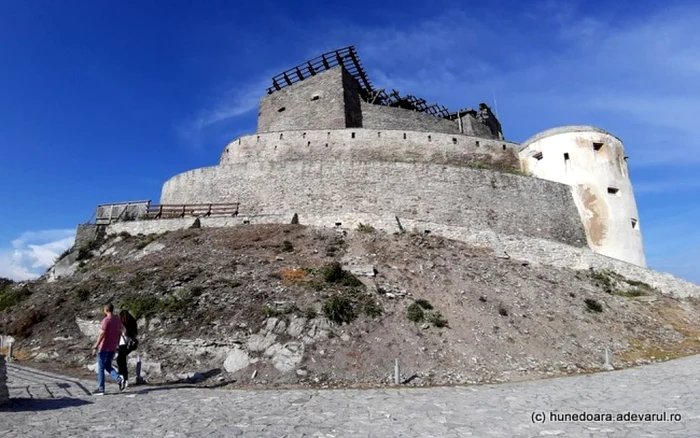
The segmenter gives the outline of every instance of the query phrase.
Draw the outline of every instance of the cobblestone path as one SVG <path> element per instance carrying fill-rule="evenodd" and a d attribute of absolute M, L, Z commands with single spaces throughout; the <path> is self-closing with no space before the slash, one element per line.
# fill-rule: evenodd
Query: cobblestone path
<path fill-rule="evenodd" d="M 108 384 L 106 396 L 87 395 L 96 384 L 7 364 L 11 404 L 0 409 L 0 436 L 91 436 L 108 437 L 147 436 L 171 437 L 190 436 L 317 437 L 455 437 L 620 436 L 624 437 L 669 436 L 700 437 L 700 355 L 673 361 L 626 370 L 589 375 L 501 385 L 412 389 L 340 390 L 269 390 L 251 391 L 138 386 L 119 394 L 115 384 Z M 555 422 L 552 414 L 635 414 L 654 413 L 674 421 L 632 421 L 629 417 L 616 422 L 595 421 L 590 419 Z"/>

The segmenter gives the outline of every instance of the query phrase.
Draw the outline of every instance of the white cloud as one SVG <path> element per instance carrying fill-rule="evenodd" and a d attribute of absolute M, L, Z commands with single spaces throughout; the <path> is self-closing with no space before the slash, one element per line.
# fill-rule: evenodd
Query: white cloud
<path fill-rule="evenodd" d="M 74 230 L 63 230 L 46 230 L 25 232 L 10 243 L 9 247 L 0 247 L 0 277 L 6 277 L 18 281 L 33 279 L 44 273 L 53 263 L 58 256 L 74 244 Z"/>

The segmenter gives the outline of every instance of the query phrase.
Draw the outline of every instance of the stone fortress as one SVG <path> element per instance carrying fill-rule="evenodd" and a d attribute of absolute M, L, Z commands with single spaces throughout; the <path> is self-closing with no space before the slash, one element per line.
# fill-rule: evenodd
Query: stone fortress
<path fill-rule="evenodd" d="M 452 112 L 418 97 L 373 87 L 353 46 L 331 51 L 275 76 L 259 106 L 257 133 L 235 139 L 223 149 L 218 165 L 188 171 L 172 177 L 163 185 L 160 204 L 238 203 L 240 211 L 235 217 L 201 217 L 201 226 L 229 226 L 248 223 L 289 223 L 296 214 L 300 224 L 351 229 L 363 223 L 388 232 L 405 231 L 434 234 L 492 248 L 499 256 L 576 269 L 610 269 L 679 296 L 700 295 L 700 286 L 646 268 L 641 229 L 623 143 L 614 135 L 592 126 L 568 126 L 547 130 L 520 144 L 505 140 L 500 122 L 487 105 Z M 150 233 L 188 227 L 195 218 L 180 218 L 109 223 L 106 232 Z"/>

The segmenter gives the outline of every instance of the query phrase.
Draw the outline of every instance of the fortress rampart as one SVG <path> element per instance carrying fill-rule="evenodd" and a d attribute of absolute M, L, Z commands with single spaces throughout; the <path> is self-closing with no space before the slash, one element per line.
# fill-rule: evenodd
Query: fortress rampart
<path fill-rule="evenodd" d="M 491 231 L 508 235 L 526 234 L 575 246 L 584 246 L 586 237 L 568 186 L 538 179 L 481 169 L 438 164 L 387 162 L 321 161 L 281 161 L 236 163 L 199 169 L 176 175 L 164 184 L 161 203 L 240 202 L 241 215 L 281 215 L 289 220 L 296 212 L 302 224 L 306 217 L 324 218 L 326 227 L 342 222 L 343 227 L 354 227 L 373 218 L 399 218 L 463 229 L 473 233 Z M 388 231 L 393 231 L 396 225 L 390 222 Z M 375 227 L 386 228 L 375 222 L 371 222 Z"/>
<path fill-rule="evenodd" d="M 471 165 L 489 165 L 499 168 L 517 169 L 519 165 L 517 151 L 521 148 L 517 144 L 506 141 L 455 134 L 431 133 L 403 130 L 374 130 L 358 128 L 337 130 L 301 130 L 255 134 L 241 137 L 228 144 L 221 155 L 220 164 L 225 165 L 255 161 L 294 161 L 298 160 L 349 161 L 416 162 L 464 166 Z"/>

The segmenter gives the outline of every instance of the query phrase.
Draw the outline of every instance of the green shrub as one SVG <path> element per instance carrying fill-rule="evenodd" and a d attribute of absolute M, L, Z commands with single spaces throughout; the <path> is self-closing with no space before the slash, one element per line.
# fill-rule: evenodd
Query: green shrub
<path fill-rule="evenodd" d="M 379 303 L 371 298 L 367 297 L 362 304 L 362 310 L 364 314 L 370 317 L 380 317 L 383 313 L 383 309 Z"/>
<path fill-rule="evenodd" d="M 372 225 L 368 224 L 364 224 L 360 222 L 357 227 L 357 231 L 362 232 L 371 233 L 375 231 L 375 229 Z"/>
<path fill-rule="evenodd" d="M 330 264 L 323 269 L 323 277 L 326 282 L 331 283 L 335 283 L 351 287 L 358 287 L 363 285 L 361 281 L 352 274 L 348 272 L 343 270 L 338 262 L 335 262 Z"/>
<path fill-rule="evenodd" d="M 88 287 L 82 286 L 77 289 L 75 293 L 77 300 L 83 302 L 88 300 L 90 296 L 90 290 Z"/>
<path fill-rule="evenodd" d="M 292 252 L 294 249 L 292 242 L 285 240 L 283 243 L 282 251 L 285 252 Z"/>
<path fill-rule="evenodd" d="M 323 304 L 323 313 L 327 319 L 338 324 L 349 323 L 356 318 L 355 310 L 352 302 L 347 298 L 340 296 L 335 296 L 326 300 Z"/>
<path fill-rule="evenodd" d="M 449 327 L 447 319 L 438 311 L 434 311 L 436 312 L 430 312 L 427 319 L 429 323 L 430 323 L 436 327 L 439 328 Z"/>
<path fill-rule="evenodd" d="M 418 299 L 414 302 L 418 305 L 423 309 L 426 310 L 432 310 L 433 308 L 432 304 L 428 301 L 424 299 Z"/>
<path fill-rule="evenodd" d="M 597 301 L 593 299 L 588 298 L 584 300 L 588 311 L 595 312 L 599 313 L 603 311 L 603 308 L 601 304 Z"/>
<path fill-rule="evenodd" d="M 407 319 L 412 322 L 417 323 L 422 322 L 425 318 L 424 312 L 420 305 L 415 302 L 408 306 L 407 311 Z"/>

